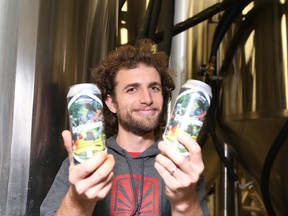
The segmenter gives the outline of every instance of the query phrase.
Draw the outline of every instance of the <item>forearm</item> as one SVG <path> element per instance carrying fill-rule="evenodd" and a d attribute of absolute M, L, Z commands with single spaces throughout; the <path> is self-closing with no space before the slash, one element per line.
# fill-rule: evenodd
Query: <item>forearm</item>
<path fill-rule="evenodd" d="M 94 210 L 96 203 L 86 202 L 74 199 L 71 193 L 73 193 L 71 191 L 72 189 L 70 188 L 67 193 L 62 202 L 56 214 L 56 216 L 65 216 L 69 215 L 70 216 L 80 216 L 78 215 L 85 216 L 91 216 Z"/>
<path fill-rule="evenodd" d="M 184 202 L 175 204 L 171 203 L 171 212 L 172 216 L 203 216 L 202 210 L 199 202 L 197 198 L 197 197 L 190 199 Z"/>

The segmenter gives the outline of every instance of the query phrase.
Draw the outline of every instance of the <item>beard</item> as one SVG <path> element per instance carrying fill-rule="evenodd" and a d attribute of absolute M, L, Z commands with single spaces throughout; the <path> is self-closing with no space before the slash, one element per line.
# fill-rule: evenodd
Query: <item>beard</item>
<path fill-rule="evenodd" d="M 118 112 L 117 115 L 119 123 L 125 130 L 135 134 L 138 135 L 143 135 L 151 132 L 156 130 L 159 127 L 160 119 L 162 115 L 162 110 L 159 111 L 154 115 L 143 117 L 145 116 L 134 116 L 132 115 L 133 111 L 133 109 L 131 112 L 123 111 Z"/>

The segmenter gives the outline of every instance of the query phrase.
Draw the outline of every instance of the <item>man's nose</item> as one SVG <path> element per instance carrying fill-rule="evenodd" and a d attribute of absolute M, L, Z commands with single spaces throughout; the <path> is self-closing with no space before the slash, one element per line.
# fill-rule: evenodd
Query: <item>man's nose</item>
<path fill-rule="evenodd" d="M 141 91 L 140 98 L 140 102 L 143 103 L 150 104 L 152 103 L 152 99 L 151 92 L 150 93 L 149 89 L 144 89 Z"/>

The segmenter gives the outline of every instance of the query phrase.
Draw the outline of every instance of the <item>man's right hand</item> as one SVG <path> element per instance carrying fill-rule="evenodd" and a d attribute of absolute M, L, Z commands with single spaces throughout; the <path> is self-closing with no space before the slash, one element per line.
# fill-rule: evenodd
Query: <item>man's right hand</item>
<path fill-rule="evenodd" d="M 93 211 L 98 200 L 103 199 L 107 194 L 111 188 L 112 184 L 113 174 L 113 168 L 115 164 L 115 161 L 112 155 L 110 155 L 103 151 L 99 152 L 93 157 L 84 162 L 85 163 L 75 165 L 72 152 L 72 137 L 70 131 L 64 130 L 62 134 L 65 146 L 69 156 L 70 161 L 69 174 L 69 180 L 71 185 L 65 197 L 62 202 L 60 207 L 56 215 L 92 215 Z"/>

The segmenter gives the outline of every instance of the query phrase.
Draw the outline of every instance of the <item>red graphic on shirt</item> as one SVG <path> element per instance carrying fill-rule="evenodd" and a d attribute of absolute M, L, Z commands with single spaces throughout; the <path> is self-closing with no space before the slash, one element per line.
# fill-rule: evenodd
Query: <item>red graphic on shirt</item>
<path fill-rule="evenodd" d="M 113 183 L 111 191 L 112 193 L 111 198 L 110 215 L 119 216 L 131 215 L 131 213 L 135 210 L 137 205 L 134 198 L 134 191 L 136 192 L 138 199 L 138 203 L 140 202 L 141 196 L 140 192 L 141 188 L 140 189 L 141 181 L 141 176 L 134 174 L 133 176 L 135 184 L 135 188 L 132 188 L 131 180 L 131 176 L 128 174 L 115 177 Z M 155 215 L 159 215 L 159 193 L 158 189 L 159 187 L 157 178 L 144 177 L 142 200 L 140 211 L 140 215 L 151 216 Z"/>

